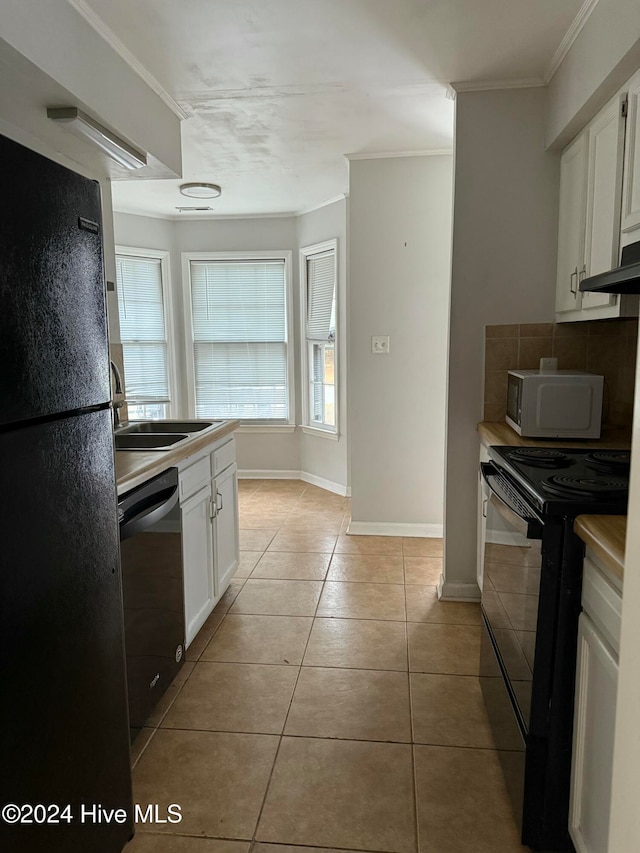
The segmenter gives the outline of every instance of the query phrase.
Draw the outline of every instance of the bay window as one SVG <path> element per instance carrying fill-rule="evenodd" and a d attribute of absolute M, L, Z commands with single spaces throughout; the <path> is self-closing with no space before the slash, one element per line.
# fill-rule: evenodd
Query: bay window
<path fill-rule="evenodd" d="M 302 248 L 300 256 L 301 302 L 302 327 L 303 429 L 323 432 L 335 437 L 338 431 L 337 392 L 337 261 L 337 240 Z"/>
<path fill-rule="evenodd" d="M 290 252 L 272 253 L 210 254 L 184 255 L 185 280 L 188 284 L 185 295 L 185 313 L 188 326 L 187 369 L 189 376 L 190 408 L 196 417 L 240 420 L 249 424 L 288 424 L 292 418 L 292 374 L 290 339 Z"/>
<path fill-rule="evenodd" d="M 123 351 L 125 387 L 129 419 L 138 420 L 169 417 L 171 411 L 170 352 L 168 330 L 168 253 L 150 250 L 116 247 L 116 271 L 120 334 Z"/>

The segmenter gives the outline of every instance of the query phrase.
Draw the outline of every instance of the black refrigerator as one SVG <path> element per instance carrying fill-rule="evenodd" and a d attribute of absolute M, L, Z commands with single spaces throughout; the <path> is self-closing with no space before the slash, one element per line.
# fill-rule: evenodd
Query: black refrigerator
<path fill-rule="evenodd" d="M 4 137 L 0 137 L 0 477 L 0 629 L 2 657 L 0 850 L 24 853 L 118 853 L 132 835 L 132 804 L 119 545 L 110 402 L 110 386 L 99 185 Z M 123 809 L 127 818 L 120 823 L 112 810 Z"/>

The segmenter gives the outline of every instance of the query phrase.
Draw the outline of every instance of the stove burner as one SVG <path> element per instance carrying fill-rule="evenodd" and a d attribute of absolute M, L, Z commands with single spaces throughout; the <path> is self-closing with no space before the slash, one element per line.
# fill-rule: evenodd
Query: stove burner
<path fill-rule="evenodd" d="M 630 469 L 630 452 L 622 450 L 605 450 L 601 451 L 595 451 L 586 455 L 584 460 L 587 465 L 595 470 L 601 471 L 607 473 L 627 473 Z"/>
<path fill-rule="evenodd" d="M 554 469 L 565 467 L 571 464 L 571 460 L 563 451 L 548 448 L 528 447 L 521 447 L 508 452 L 509 458 L 514 461 L 523 463 L 533 467 Z"/>
<path fill-rule="evenodd" d="M 594 499 L 618 499 L 626 497 L 628 490 L 628 484 L 623 480 L 613 478 L 595 477 L 575 477 L 564 475 L 554 475 L 543 481 L 542 485 L 545 491 L 552 495 L 559 497 Z"/>

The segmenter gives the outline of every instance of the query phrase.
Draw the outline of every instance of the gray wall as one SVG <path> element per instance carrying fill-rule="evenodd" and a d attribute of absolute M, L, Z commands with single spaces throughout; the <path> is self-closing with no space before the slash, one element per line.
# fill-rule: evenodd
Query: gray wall
<path fill-rule="evenodd" d="M 354 532 L 392 532 L 421 533 L 439 534 L 442 521 L 444 450 L 444 413 L 451 232 L 452 161 L 450 156 L 425 156 L 352 161 L 350 165 L 349 232 L 349 311 L 348 414 L 351 463 L 352 525 Z M 371 335 L 390 335 L 390 355 L 371 354 Z"/>
<path fill-rule="evenodd" d="M 477 477 L 479 450 L 475 424 L 482 419 L 484 330 L 486 324 L 553 322 L 554 312 L 559 173 L 559 154 L 544 151 L 546 92 L 545 88 L 459 93 L 456 102 L 456 137 L 446 457 L 445 536 L 445 596 L 477 598 L 476 569 Z"/>

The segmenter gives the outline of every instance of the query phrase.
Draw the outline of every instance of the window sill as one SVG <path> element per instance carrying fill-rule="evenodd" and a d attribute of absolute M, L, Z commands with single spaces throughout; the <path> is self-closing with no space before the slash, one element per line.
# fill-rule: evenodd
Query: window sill
<path fill-rule="evenodd" d="M 334 441 L 338 441 L 340 437 L 339 433 L 311 426 L 304 425 L 299 428 L 306 434 L 325 438 Z"/>
<path fill-rule="evenodd" d="M 262 433 L 266 434 L 283 433 L 293 433 L 296 429 L 296 424 L 242 424 L 236 429 L 236 433 L 258 434 Z"/>

